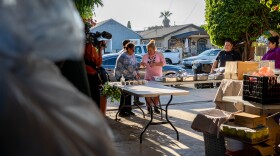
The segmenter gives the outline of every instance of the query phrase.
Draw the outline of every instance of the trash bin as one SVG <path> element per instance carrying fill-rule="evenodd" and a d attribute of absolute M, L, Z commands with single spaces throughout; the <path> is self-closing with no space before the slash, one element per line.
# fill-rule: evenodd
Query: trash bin
<path fill-rule="evenodd" d="M 224 156 L 226 151 L 224 137 L 221 135 L 219 135 L 220 125 L 224 123 L 229 120 L 232 116 L 232 113 L 217 109 L 212 109 L 208 110 L 199 112 L 192 123 L 192 124 L 191 128 L 195 130 L 203 133 L 205 149 L 205 155 L 208 156 Z"/>

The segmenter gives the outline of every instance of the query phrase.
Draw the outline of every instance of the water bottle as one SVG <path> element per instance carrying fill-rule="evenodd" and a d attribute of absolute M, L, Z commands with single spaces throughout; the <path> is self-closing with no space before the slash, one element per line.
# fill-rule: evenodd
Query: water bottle
<path fill-rule="evenodd" d="M 124 85 L 125 85 L 125 79 L 122 73 L 122 77 L 120 79 L 121 84 Z"/>

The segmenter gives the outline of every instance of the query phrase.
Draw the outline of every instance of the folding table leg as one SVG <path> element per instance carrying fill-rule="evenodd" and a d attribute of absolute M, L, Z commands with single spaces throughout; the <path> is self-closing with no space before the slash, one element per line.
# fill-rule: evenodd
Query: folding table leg
<path fill-rule="evenodd" d="M 142 143 L 142 137 L 145 132 L 152 122 L 153 120 L 153 110 L 151 105 L 152 104 L 147 103 L 147 100 L 145 99 L 147 104 L 149 105 L 150 112 L 151 116 L 149 123 L 146 125 L 144 129 L 140 135 L 140 143 Z"/>
<path fill-rule="evenodd" d="M 176 132 L 177 136 L 177 140 L 179 140 L 179 134 L 177 130 L 173 124 L 169 121 L 168 114 L 168 107 L 170 104 L 173 98 L 173 95 L 171 95 L 170 99 L 167 104 L 166 107 L 166 118 L 167 122 L 171 125 Z"/>

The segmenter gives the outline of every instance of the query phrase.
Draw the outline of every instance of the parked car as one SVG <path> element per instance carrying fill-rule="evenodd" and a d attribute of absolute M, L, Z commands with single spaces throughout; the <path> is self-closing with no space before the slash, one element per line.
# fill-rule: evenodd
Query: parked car
<path fill-rule="evenodd" d="M 214 60 L 196 60 L 191 64 L 193 64 L 192 67 L 194 74 L 206 73 L 210 73 L 211 71 L 211 70 Z"/>
<path fill-rule="evenodd" d="M 222 50 L 218 49 L 208 49 L 210 50 L 206 50 L 202 52 L 202 53 L 197 56 L 194 56 L 183 59 L 183 65 L 187 68 L 191 68 L 193 64 L 193 61 L 198 60 L 209 60 L 211 61 L 215 59 L 220 51 Z"/>
<path fill-rule="evenodd" d="M 173 50 L 168 49 L 164 51 L 163 54 L 165 58 L 167 64 L 179 64 L 181 61 L 180 62 L 182 53 L 179 49 L 171 49 Z"/>
<path fill-rule="evenodd" d="M 114 70 L 117 58 L 120 55 L 117 53 L 113 53 L 115 54 L 106 54 L 102 56 L 103 61 L 102 62 L 102 66 L 108 73 L 111 81 L 116 81 L 114 74 Z M 163 76 L 169 75 L 171 74 L 175 74 L 181 70 L 184 72 L 186 72 L 187 71 L 183 68 L 175 65 L 165 65 L 167 66 L 163 66 Z M 144 80 L 145 70 L 144 68 L 140 68 L 140 78 Z M 136 55 L 137 63 L 141 64 L 140 63 L 142 60 L 142 56 L 140 55 Z"/>
<path fill-rule="evenodd" d="M 157 50 L 163 53 L 163 54 L 165 58 L 167 64 L 179 64 L 181 59 L 180 57 L 182 52 L 180 51 L 182 50 L 176 49 L 169 50 L 171 49 L 169 49 L 162 52 L 162 51 L 162 49 Z M 135 54 L 137 54 L 142 56 L 147 53 L 147 50 L 146 45 L 135 45 Z"/>

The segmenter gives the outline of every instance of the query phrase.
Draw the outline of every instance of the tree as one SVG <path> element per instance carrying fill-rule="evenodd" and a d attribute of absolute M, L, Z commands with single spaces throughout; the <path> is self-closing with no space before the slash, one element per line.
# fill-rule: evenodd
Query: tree
<path fill-rule="evenodd" d="M 164 27 L 170 27 L 170 20 L 167 18 L 169 17 L 173 14 L 169 11 L 164 11 L 162 12 L 161 13 L 160 18 L 164 18 L 162 22 Z"/>
<path fill-rule="evenodd" d="M 131 29 L 131 23 L 132 22 L 128 21 L 127 25 L 128 26 L 126 27 Z"/>
<path fill-rule="evenodd" d="M 103 6 L 102 0 L 74 0 L 75 5 L 80 14 L 83 20 L 84 19 L 91 19 L 93 15 L 93 13 L 92 12 L 95 6 Z"/>
<path fill-rule="evenodd" d="M 260 3 L 267 6 L 267 7 L 271 9 L 271 12 L 277 12 L 275 11 L 280 12 L 280 0 L 260 0 Z M 273 33 L 279 35 L 277 32 L 271 31 L 271 33 Z M 277 28 L 280 28 L 280 24 L 278 22 Z"/>
<path fill-rule="evenodd" d="M 271 12 L 275 11 L 279 11 L 280 13 L 280 1 L 278 0 L 260 0 L 260 3 L 267 6 L 269 8 L 271 8 Z"/>
<path fill-rule="evenodd" d="M 224 45 L 224 39 L 230 38 L 237 43 L 245 41 L 245 44 L 243 58 L 244 60 L 248 60 L 249 49 L 251 48 L 251 43 L 255 40 L 267 30 L 273 30 L 280 31 L 275 27 L 277 27 L 277 23 L 280 19 L 280 13 L 271 14 L 269 9 L 255 0 L 229 0 L 225 1 L 219 0 L 206 0 L 206 15 L 205 13 L 206 23 L 205 28 L 209 35 L 211 40 L 212 44 L 220 46 Z"/>

